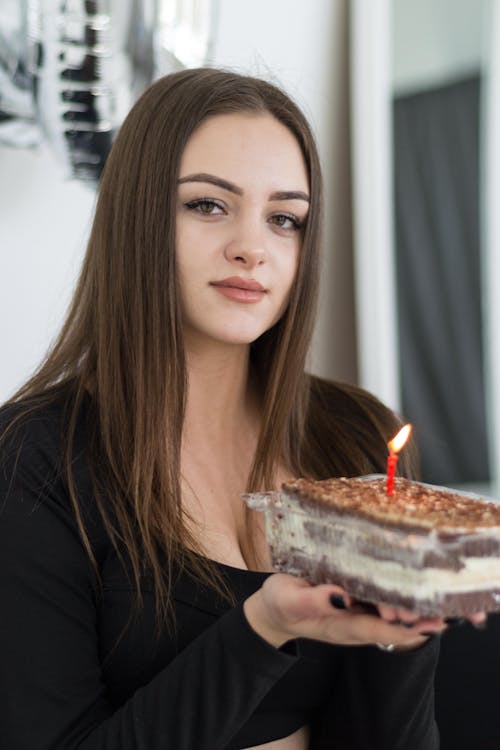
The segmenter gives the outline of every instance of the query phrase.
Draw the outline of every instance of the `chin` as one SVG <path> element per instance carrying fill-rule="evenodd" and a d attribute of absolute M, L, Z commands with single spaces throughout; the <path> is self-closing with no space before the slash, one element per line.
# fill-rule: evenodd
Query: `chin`
<path fill-rule="evenodd" d="M 227 328 L 206 332 L 213 340 L 230 345 L 250 345 L 260 337 L 269 327 L 243 326 L 234 325 Z"/>
<path fill-rule="evenodd" d="M 193 335 L 198 340 L 203 338 L 221 344 L 240 346 L 248 346 L 259 338 L 277 322 L 275 318 L 263 320 L 249 320 L 248 317 L 235 315 L 228 319 L 226 314 L 223 319 L 209 321 L 208 316 L 203 320 L 199 319 L 190 321 L 185 329 L 187 336 Z"/>
<path fill-rule="evenodd" d="M 248 333 L 246 335 L 242 332 L 231 334 L 222 335 L 218 337 L 213 337 L 221 343 L 237 346 L 249 346 L 261 336 L 264 331 L 253 334 Z"/>

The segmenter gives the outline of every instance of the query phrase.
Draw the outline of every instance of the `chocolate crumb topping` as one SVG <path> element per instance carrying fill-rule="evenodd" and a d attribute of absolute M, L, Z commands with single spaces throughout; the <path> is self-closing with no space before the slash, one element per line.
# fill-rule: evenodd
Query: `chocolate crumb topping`
<path fill-rule="evenodd" d="M 475 499 L 456 491 L 431 486 L 399 477 L 395 478 L 394 495 L 387 495 L 385 477 L 371 479 L 359 478 L 341 478 L 322 480 L 299 479 L 282 484 L 282 490 L 304 501 L 335 510 L 339 513 L 348 513 L 387 524 L 399 525 L 404 524 L 427 528 L 436 528 L 441 532 L 473 531 L 482 528 L 500 527 L 500 504 L 480 499 Z"/>

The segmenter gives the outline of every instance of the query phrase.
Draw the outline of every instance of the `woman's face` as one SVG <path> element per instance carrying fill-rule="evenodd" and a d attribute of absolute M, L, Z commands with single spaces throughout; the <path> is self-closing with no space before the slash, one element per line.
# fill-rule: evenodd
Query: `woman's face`
<path fill-rule="evenodd" d="M 193 344 L 201 339 L 236 344 L 249 344 L 277 322 L 285 310 L 296 271 L 304 224 L 308 210 L 309 189 L 306 165 L 299 146 L 293 134 L 270 114 L 235 113 L 214 116 L 204 121 L 190 137 L 181 158 L 177 200 L 176 248 L 186 341 Z"/>

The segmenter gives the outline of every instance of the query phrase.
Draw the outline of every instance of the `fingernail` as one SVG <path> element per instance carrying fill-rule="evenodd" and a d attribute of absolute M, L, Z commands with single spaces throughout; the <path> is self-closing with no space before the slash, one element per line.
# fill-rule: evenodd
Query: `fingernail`
<path fill-rule="evenodd" d="M 337 594 L 332 594 L 330 597 L 330 602 L 333 607 L 337 609 L 346 609 L 346 605 L 344 600 L 343 597 Z"/>
<path fill-rule="evenodd" d="M 401 622 L 401 625 L 406 628 L 408 629 L 414 627 L 415 623 L 407 622 Z"/>

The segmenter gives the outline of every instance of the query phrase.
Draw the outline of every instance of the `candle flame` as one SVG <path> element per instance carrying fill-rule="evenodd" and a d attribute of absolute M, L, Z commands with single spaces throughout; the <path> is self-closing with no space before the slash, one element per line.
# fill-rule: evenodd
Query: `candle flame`
<path fill-rule="evenodd" d="M 412 428 L 412 424 L 405 424 L 400 430 L 394 437 L 393 439 L 388 442 L 388 447 L 391 454 L 400 452 L 399 451 L 403 448 L 407 441 L 411 433 Z"/>

